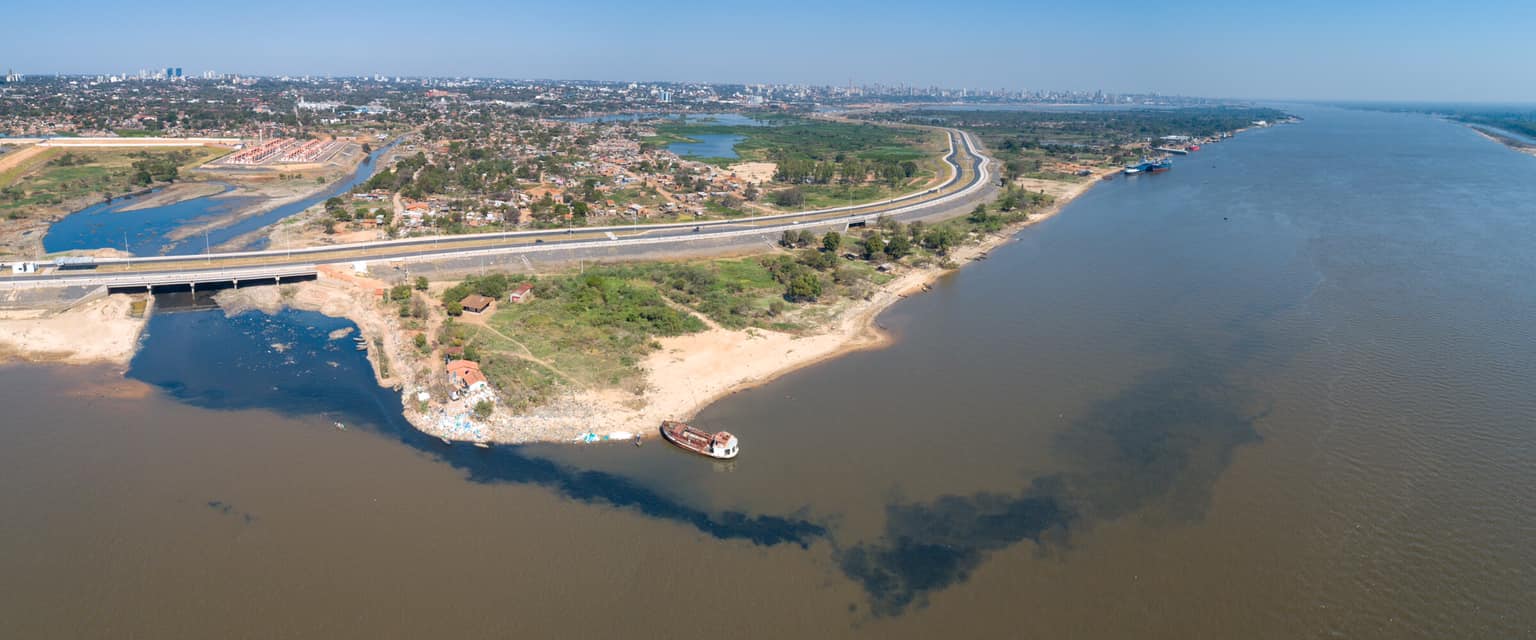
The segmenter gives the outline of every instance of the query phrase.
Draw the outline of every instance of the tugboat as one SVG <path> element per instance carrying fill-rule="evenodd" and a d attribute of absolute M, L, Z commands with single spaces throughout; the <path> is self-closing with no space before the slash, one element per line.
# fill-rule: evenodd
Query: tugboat
<path fill-rule="evenodd" d="M 735 458 L 739 452 L 739 442 L 735 436 L 723 431 L 711 434 L 682 422 L 674 421 L 663 421 L 660 431 L 663 437 L 669 442 L 685 450 L 716 459 L 726 460 Z"/>

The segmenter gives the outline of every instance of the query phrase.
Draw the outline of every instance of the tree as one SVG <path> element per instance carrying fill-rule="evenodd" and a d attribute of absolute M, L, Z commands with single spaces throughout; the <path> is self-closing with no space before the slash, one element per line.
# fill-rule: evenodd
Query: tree
<path fill-rule="evenodd" d="M 802 271 L 791 279 L 786 288 L 785 296 L 792 301 L 813 301 L 822 294 L 822 285 L 820 280 L 814 272 L 808 271 Z"/>
<path fill-rule="evenodd" d="M 949 250 L 958 244 L 960 239 L 959 232 L 949 226 L 940 226 L 928 230 L 923 237 L 923 245 L 941 255 L 947 254 Z"/>
<path fill-rule="evenodd" d="M 463 309 L 462 302 L 458 300 L 454 300 L 444 304 L 447 315 L 454 317 L 461 316 L 463 313 Z"/>
<path fill-rule="evenodd" d="M 481 400 L 475 404 L 473 411 L 475 416 L 480 419 L 483 420 L 487 419 L 492 413 L 494 409 L 493 403 L 488 400 Z"/>
<path fill-rule="evenodd" d="M 411 288 L 405 284 L 401 284 L 395 286 L 390 289 L 389 296 L 392 301 L 404 301 L 411 297 Z"/>
<path fill-rule="evenodd" d="M 909 236 L 905 233 L 898 233 L 890 237 L 889 241 L 884 248 L 885 253 L 890 257 L 898 259 L 910 254 L 912 249 L 912 244 Z"/>
<path fill-rule="evenodd" d="M 429 282 L 427 278 L 423 276 L 417 276 L 414 287 L 418 291 L 426 291 L 429 287 Z"/>
<path fill-rule="evenodd" d="M 419 333 L 414 336 L 414 343 L 418 350 L 425 354 L 428 350 L 428 342 L 426 336 L 423 334 Z"/>
<path fill-rule="evenodd" d="M 822 246 L 824 251 L 831 252 L 835 252 L 840 248 L 842 240 L 841 235 L 834 231 L 829 231 L 822 237 Z"/>
<path fill-rule="evenodd" d="M 864 257 L 873 261 L 883 254 L 885 250 L 885 242 L 879 233 L 874 233 L 863 239 Z"/>
<path fill-rule="evenodd" d="M 792 187 L 788 189 L 782 190 L 774 193 L 772 197 L 773 204 L 783 207 L 794 207 L 803 204 L 805 200 L 804 194 L 800 189 Z"/>

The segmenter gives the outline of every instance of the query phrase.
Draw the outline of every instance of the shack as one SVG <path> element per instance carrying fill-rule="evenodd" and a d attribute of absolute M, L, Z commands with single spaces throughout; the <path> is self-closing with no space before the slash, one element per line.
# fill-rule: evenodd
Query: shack
<path fill-rule="evenodd" d="M 472 294 L 466 297 L 460 302 L 464 311 L 480 314 L 485 312 L 495 300 L 488 297 L 477 294 Z"/>

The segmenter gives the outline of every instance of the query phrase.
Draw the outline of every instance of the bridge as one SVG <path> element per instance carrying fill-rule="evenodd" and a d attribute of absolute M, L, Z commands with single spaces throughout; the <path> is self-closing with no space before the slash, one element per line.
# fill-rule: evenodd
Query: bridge
<path fill-rule="evenodd" d="M 113 292 L 140 291 L 155 292 L 157 288 L 188 287 L 194 290 L 199 286 L 214 286 L 225 285 L 238 287 L 244 284 L 271 284 L 315 278 L 318 274 L 317 264 L 299 264 L 232 268 L 212 268 L 194 271 L 93 273 L 80 272 L 67 277 L 28 280 L 16 279 L 0 281 L 0 289 L 29 289 L 67 286 L 90 287 L 104 287 Z"/>

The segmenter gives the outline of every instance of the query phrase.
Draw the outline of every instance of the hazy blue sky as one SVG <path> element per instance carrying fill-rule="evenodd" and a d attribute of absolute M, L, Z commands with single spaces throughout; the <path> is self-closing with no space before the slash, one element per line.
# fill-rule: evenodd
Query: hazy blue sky
<path fill-rule="evenodd" d="M 482 0 L 381 0 L 376 2 L 107 0 L 20 0 L 1 11 L 0 65 L 28 73 L 103 73 L 180 65 L 189 73 L 207 71 L 271 74 L 477 75 L 498 77 L 825 83 L 873 82 L 976 87 L 1096 89 L 1268 98 L 1536 101 L 1536 0 L 1470 0 L 1466 2 L 1285 0 L 1260 3 L 1168 0 L 913 2 L 769 0 L 738 2 L 567 0 L 535 3 Z"/>

